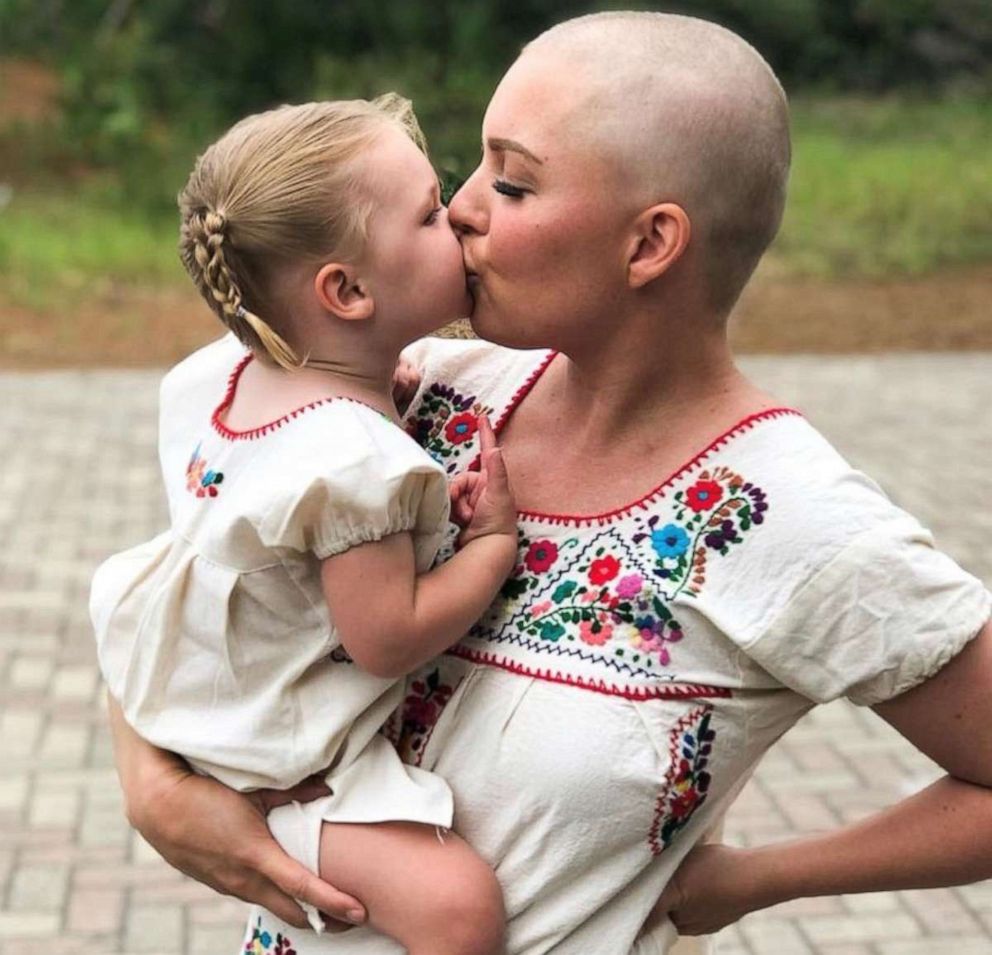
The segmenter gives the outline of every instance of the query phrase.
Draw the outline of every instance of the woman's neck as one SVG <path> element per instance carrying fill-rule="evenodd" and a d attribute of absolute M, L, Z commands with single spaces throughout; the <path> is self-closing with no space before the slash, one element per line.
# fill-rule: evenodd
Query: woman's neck
<path fill-rule="evenodd" d="M 660 426 L 670 431 L 677 421 L 704 434 L 708 421 L 718 421 L 753 412 L 774 402 L 750 383 L 736 367 L 726 336 L 720 328 L 691 328 L 681 333 L 678 327 L 653 335 L 643 335 L 643 324 L 639 330 L 631 325 L 629 335 L 612 334 L 605 340 L 571 348 L 552 383 L 557 390 L 553 400 L 571 423 L 571 438 L 590 453 L 623 445 L 649 434 L 657 434 Z M 648 328 L 658 330 L 658 323 Z"/>

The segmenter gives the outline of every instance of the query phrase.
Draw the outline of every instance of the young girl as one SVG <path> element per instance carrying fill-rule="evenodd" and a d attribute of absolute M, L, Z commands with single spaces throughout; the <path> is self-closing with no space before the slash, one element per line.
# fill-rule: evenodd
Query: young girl
<path fill-rule="evenodd" d="M 488 420 L 465 422 L 484 442 L 480 471 L 450 486 L 451 517 L 462 527 L 457 555 L 431 571 L 450 514 L 445 472 L 399 428 L 390 386 L 401 348 L 470 309 L 459 244 L 450 227 L 408 102 L 391 95 L 376 100 L 286 106 L 241 121 L 201 156 L 181 196 L 181 258 L 199 290 L 233 335 L 190 356 L 166 376 L 162 387 L 160 453 L 172 525 L 164 535 L 106 561 L 94 579 L 91 603 L 103 675 L 130 724 L 149 741 L 184 755 L 194 768 L 238 789 L 287 788 L 323 770 L 331 795 L 274 810 L 268 823 L 286 850 L 328 881 L 363 900 L 372 925 L 417 954 L 492 953 L 502 949 L 502 895 L 490 868 L 452 833 L 452 795 L 440 777 L 403 764 L 379 730 L 402 698 L 401 677 L 455 643 L 487 607 L 514 565 L 517 546 L 514 509 L 506 475 Z"/>

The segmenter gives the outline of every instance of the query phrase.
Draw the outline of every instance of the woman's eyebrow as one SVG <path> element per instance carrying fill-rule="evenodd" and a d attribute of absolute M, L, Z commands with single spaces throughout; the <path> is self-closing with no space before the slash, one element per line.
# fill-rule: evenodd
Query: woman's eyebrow
<path fill-rule="evenodd" d="M 521 154 L 526 158 L 539 165 L 543 165 L 543 161 L 521 144 L 511 139 L 500 138 L 496 137 L 487 139 L 487 144 L 491 150 L 498 152 L 509 151 Z"/>

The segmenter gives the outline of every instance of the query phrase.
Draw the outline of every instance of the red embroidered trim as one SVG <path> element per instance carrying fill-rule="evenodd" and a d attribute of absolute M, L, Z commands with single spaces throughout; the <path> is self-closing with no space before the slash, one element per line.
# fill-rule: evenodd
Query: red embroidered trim
<path fill-rule="evenodd" d="M 211 415 L 211 423 L 216 432 L 228 440 L 253 440 L 279 428 L 307 411 L 334 401 L 347 401 L 365 407 L 379 415 L 383 414 L 365 402 L 348 396 L 331 396 L 317 400 L 294 410 L 260 427 L 242 431 L 238 431 L 230 428 L 222 422 L 221 417 L 231 406 L 240 377 L 247 366 L 255 357 L 250 352 L 240 360 L 230 375 L 226 392 L 221 402 Z"/>
<path fill-rule="evenodd" d="M 559 525 L 569 523 L 581 525 L 590 525 L 597 523 L 602 526 L 614 518 L 628 516 L 636 507 L 646 510 L 650 501 L 655 498 L 664 496 L 664 491 L 684 474 L 699 464 L 710 455 L 742 432 L 751 429 L 759 422 L 786 416 L 804 417 L 800 411 L 786 407 L 779 407 L 750 415 L 739 422 L 718 437 L 688 462 L 683 465 L 664 481 L 642 497 L 631 503 L 601 514 L 587 516 L 577 515 L 555 514 L 533 511 L 518 511 L 518 517 L 538 522 Z"/>
<path fill-rule="evenodd" d="M 524 382 L 511 397 L 507 405 L 493 426 L 494 433 L 498 436 L 504 427 L 509 418 L 523 399 L 530 391 L 548 368 L 559 352 L 555 351 L 550 351 L 540 364 L 531 373 Z M 481 458 L 477 452 L 476 456 L 468 466 L 467 470 L 479 471 Z"/>
<path fill-rule="evenodd" d="M 544 681 L 573 686 L 585 690 L 632 700 L 700 698 L 732 698 L 732 691 L 727 688 L 696 684 L 673 684 L 648 687 L 627 687 L 608 683 L 603 680 L 594 680 L 549 670 L 531 669 L 521 664 L 488 652 L 476 651 L 460 646 L 455 646 L 446 652 L 476 664 L 498 667 L 516 674 L 530 676 Z"/>

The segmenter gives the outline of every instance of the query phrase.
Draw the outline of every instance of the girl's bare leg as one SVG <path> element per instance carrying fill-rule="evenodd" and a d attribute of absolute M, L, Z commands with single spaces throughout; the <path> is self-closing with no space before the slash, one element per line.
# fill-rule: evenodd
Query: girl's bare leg
<path fill-rule="evenodd" d="M 499 955 L 504 949 L 505 915 L 501 890 L 490 867 L 461 839 L 450 831 L 439 838 L 436 828 L 416 823 L 345 824 L 323 823 L 320 846 L 320 877 L 362 900 L 369 913 L 369 924 L 403 944 L 411 955 Z"/>

